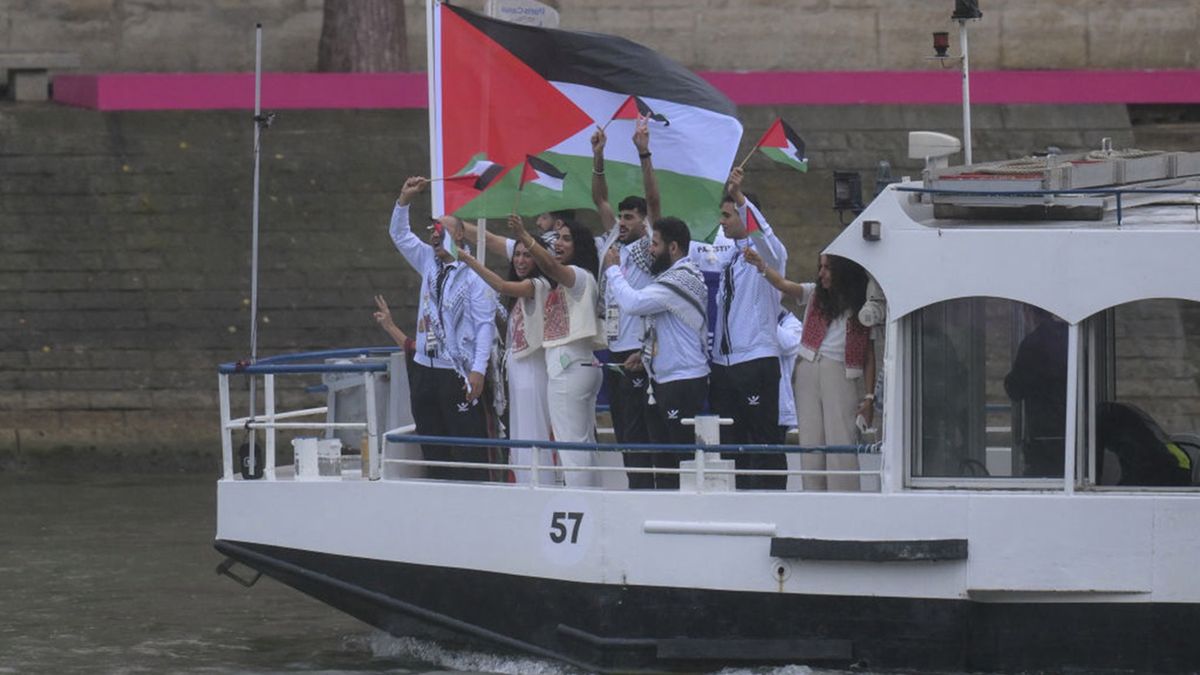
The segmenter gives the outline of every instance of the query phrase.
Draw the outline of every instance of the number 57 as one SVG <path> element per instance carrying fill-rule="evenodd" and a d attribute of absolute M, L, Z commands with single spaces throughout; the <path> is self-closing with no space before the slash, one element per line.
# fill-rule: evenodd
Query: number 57
<path fill-rule="evenodd" d="M 571 520 L 574 524 L 570 531 L 570 536 L 569 543 L 573 544 L 577 542 L 579 532 L 584 513 L 580 512 L 554 512 L 551 519 L 549 536 L 552 542 L 556 543 L 562 543 L 567 540 L 568 530 L 565 520 Z"/>

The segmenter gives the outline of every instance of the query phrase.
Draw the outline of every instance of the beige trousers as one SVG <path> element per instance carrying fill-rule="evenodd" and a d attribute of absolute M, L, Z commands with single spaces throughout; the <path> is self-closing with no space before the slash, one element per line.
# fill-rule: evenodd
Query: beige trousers
<path fill-rule="evenodd" d="M 815 362 L 800 358 L 796 371 L 794 382 L 800 445 L 806 447 L 853 444 L 858 442 L 858 433 L 855 424 L 856 413 L 863 396 L 863 378 L 847 379 L 844 363 L 817 355 Z M 801 457 L 801 468 L 807 470 L 859 470 L 858 456 L 851 454 L 804 453 Z M 805 475 L 802 479 L 803 490 L 859 491 L 861 478 L 856 475 Z"/>

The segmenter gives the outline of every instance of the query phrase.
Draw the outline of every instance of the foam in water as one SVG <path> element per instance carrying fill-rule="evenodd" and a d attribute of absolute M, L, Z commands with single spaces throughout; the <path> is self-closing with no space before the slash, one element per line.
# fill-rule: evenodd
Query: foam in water
<path fill-rule="evenodd" d="M 582 672 L 565 664 L 533 657 L 495 654 L 459 648 L 450 648 L 431 641 L 407 637 L 396 637 L 377 631 L 370 637 L 370 648 L 375 657 L 401 658 L 415 660 L 458 671 L 493 673 L 508 675 L 578 675 Z"/>

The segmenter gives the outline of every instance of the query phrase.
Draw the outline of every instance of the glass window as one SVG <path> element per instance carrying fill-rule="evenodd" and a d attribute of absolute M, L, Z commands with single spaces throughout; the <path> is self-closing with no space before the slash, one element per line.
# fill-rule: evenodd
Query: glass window
<path fill-rule="evenodd" d="M 914 316 L 914 439 L 911 469 L 913 478 L 1061 478 L 1063 474 L 1066 386 L 1067 324 L 1044 310 L 1018 302 L 994 298 L 967 298 L 943 302 L 920 310 Z"/>
<path fill-rule="evenodd" d="M 1200 303 L 1176 300 L 1147 300 L 1122 305 L 1093 316 L 1085 325 L 1087 360 L 1086 382 L 1088 419 L 1084 437 L 1087 463 L 1085 475 L 1095 484 L 1111 486 L 1176 487 L 1194 485 L 1197 472 L 1194 468 L 1200 452 Z"/>

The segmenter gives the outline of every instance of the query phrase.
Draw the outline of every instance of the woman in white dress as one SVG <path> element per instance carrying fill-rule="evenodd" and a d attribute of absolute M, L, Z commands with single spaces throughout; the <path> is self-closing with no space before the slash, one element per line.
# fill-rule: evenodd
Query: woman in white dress
<path fill-rule="evenodd" d="M 460 258 L 487 283 L 505 298 L 503 304 L 508 312 L 504 362 L 508 390 L 509 438 L 521 440 L 549 440 L 551 431 L 547 399 L 547 371 L 542 346 L 542 316 L 544 302 L 551 285 L 543 276 L 527 247 L 519 241 L 513 249 L 508 279 L 503 279 L 468 254 L 460 252 Z M 531 469 L 533 452 L 530 446 L 510 449 L 509 460 L 517 483 L 527 483 L 532 480 Z M 544 449 L 538 453 L 538 484 L 553 484 L 561 481 L 554 470 L 555 452 Z"/>
<path fill-rule="evenodd" d="M 601 370 L 594 366 L 593 350 L 604 345 L 596 310 L 598 287 L 596 280 L 599 259 L 594 238 L 585 227 L 572 221 L 560 226 L 553 253 L 536 244 L 519 216 L 510 216 L 509 222 L 518 242 L 524 243 L 552 286 L 543 305 L 543 346 L 547 371 L 551 426 L 556 441 L 595 443 L 595 404 L 601 380 Z M 563 468 L 594 466 L 596 452 L 587 451 L 559 451 L 558 456 Z M 566 485 L 587 487 L 600 485 L 594 471 L 563 471 Z"/>

